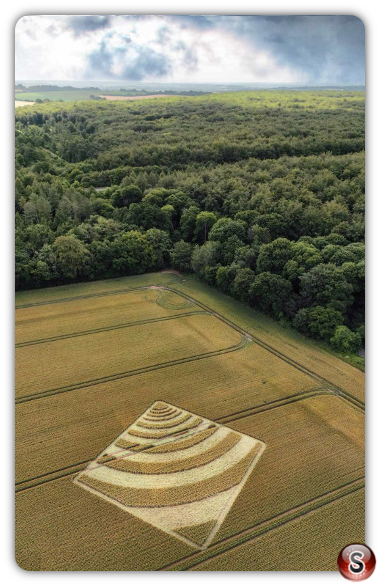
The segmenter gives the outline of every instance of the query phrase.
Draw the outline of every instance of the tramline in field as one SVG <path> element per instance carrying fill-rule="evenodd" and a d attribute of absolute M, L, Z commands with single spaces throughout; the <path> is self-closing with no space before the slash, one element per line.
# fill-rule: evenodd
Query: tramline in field
<path fill-rule="evenodd" d="M 264 547 L 284 548 L 284 538 L 300 555 L 289 557 L 288 569 L 302 568 L 302 548 L 307 537 L 315 552 L 322 551 L 327 538 L 339 550 L 354 527 L 358 541 L 364 541 L 364 528 L 357 518 L 364 498 L 364 409 L 363 374 L 297 335 L 291 335 L 263 316 L 192 279 L 163 273 L 19 294 L 16 301 L 16 358 L 17 374 L 16 421 L 16 547 L 18 564 L 27 569 L 127 570 L 252 568 L 269 569 Z M 323 559 L 332 570 L 336 559 Z M 318 524 L 308 520 L 318 514 Z"/>

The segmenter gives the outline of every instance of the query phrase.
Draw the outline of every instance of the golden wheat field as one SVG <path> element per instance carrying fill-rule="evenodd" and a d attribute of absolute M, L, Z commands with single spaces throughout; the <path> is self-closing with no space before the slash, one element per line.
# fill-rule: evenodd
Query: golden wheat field
<path fill-rule="evenodd" d="M 168 272 L 25 292 L 16 295 L 16 561 L 25 570 L 335 570 L 338 552 L 349 542 L 364 542 L 364 374 L 309 341 L 276 325 L 273 321 L 193 279 Z"/>

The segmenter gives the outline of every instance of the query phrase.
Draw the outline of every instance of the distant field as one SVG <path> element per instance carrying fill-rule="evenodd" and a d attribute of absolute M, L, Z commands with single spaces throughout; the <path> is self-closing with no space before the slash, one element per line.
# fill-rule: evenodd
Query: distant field
<path fill-rule="evenodd" d="M 34 101 L 30 101 L 20 100 L 16 99 L 15 102 L 15 108 L 23 106 L 30 106 L 34 104 L 35 103 Z"/>
<path fill-rule="evenodd" d="M 136 100 L 152 98 L 178 97 L 176 95 L 164 94 L 166 95 L 160 94 L 145 95 L 137 96 L 126 96 L 106 95 L 102 94 L 99 96 L 108 100 Z"/>
<path fill-rule="evenodd" d="M 17 293 L 16 297 L 16 560 L 23 569 L 38 570 L 258 570 L 336 570 L 336 554 L 348 541 L 364 541 L 364 374 L 299 336 L 282 329 L 271 320 L 194 279 L 170 273 L 160 273 Z M 194 414 L 194 419 L 205 418 L 263 442 L 266 448 L 207 549 L 201 551 L 78 486 L 72 481 L 156 401 L 163 401 Z M 148 419 L 135 439 L 146 444 L 153 425 Z M 138 476 L 151 469 L 159 477 L 167 477 L 149 463 L 149 453 Z M 171 408 L 167 409 L 158 430 L 171 426 Z M 191 447 L 194 461 L 206 466 L 204 457 Z M 278 552 L 289 552 L 283 566 Z M 155 454 L 155 459 L 172 460 L 172 456 Z M 139 468 L 131 462 L 129 469 L 136 472 Z M 188 479 L 189 471 L 176 473 Z M 152 414 L 150 420 L 157 422 L 158 414 Z"/>
<path fill-rule="evenodd" d="M 90 100 L 92 96 L 98 96 L 110 100 L 122 101 L 125 100 L 136 100 L 154 98 L 166 98 L 179 97 L 174 94 L 161 94 L 143 95 L 129 96 L 106 94 L 100 90 L 93 90 L 80 89 L 76 90 L 73 90 L 29 92 L 24 92 L 19 90 L 15 90 L 15 99 L 16 103 L 23 101 L 30 101 L 35 102 L 37 99 L 55 101 L 60 100 L 64 102 L 70 102 L 84 100 Z"/>
<path fill-rule="evenodd" d="M 23 92 L 21 93 L 17 92 L 15 98 L 17 100 L 29 100 L 34 101 L 38 99 L 48 99 L 52 101 L 61 100 L 65 102 L 75 101 L 82 100 L 89 100 L 91 95 L 98 95 L 102 92 L 94 90 L 89 90 L 79 89 L 77 90 L 57 91 L 35 92 Z"/>

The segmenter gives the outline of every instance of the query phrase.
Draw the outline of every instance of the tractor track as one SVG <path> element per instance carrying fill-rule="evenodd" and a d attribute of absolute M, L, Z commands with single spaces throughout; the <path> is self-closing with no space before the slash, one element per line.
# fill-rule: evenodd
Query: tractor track
<path fill-rule="evenodd" d="M 287 510 L 267 520 L 261 522 L 256 525 L 242 530 L 224 539 L 217 541 L 209 546 L 206 550 L 199 552 L 195 552 L 158 569 L 157 571 L 185 571 L 197 566 L 203 562 L 216 557 L 249 541 L 253 540 L 290 522 L 306 515 L 331 503 L 339 500 L 365 487 L 365 477 L 361 476 L 360 478 L 344 484 L 324 494 L 309 500 L 297 506 Z"/>
<path fill-rule="evenodd" d="M 74 391 L 79 389 L 106 383 L 121 379 L 140 375 L 149 372 L 190 362 L 196 361 L 237 351 L 246 347 L 250 342 L 245 336 L 241 336 L 241 340 L 238 344 L 222 349 L 200 354 L 192 355 L 188 357 L 166 362 L 153 364 L 149 366 L 113 374 L 107 376 L 89 380 L 69 385 L 18 397 L 15 400 L 16 405 L 58 394 Z"/>
<path fill-rule="evenodd" d="M 102 328 L 97 328 L 54 336 L 47 338 L 43 338 L 21 342 L 15 344 L 16 349 L 40 344 L 49 343 L 62 340 L 89 335 L 127 328 L 150 324 L 162 321 L 167 321 L 189 316 L 206 314 L 205 310 L 199 310 L 195 311 L 191 311 L 184 313 L 174 315 L 135 321 L 122 324 L 118 324 L 113 326 L 106 326 Z"/>
<path fill-rule="evenodd" d="M 210 313 L 223 322 L 242 334 L 249 337 L 257 344 L 269 352 L 305 374 L 312 378 L 322 386 L 338 395 L 343 397 L 350 402 L 364 411 L 365 403 L 350 393 L 344 390 L 305 366 L 284 354 L 280 351 L 265 342 L 252 333 L 242 328 L 237 324 L 233 322 L 202 302 L 201 302 L 182 292 L 170 287 L 165 287 L 165 288 L 182 296 Z"/>

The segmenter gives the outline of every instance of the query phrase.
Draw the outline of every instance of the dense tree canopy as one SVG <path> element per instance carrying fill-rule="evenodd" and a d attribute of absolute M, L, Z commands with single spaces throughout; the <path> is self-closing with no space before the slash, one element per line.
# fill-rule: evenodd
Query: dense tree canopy
<path fill-rule="evenodd" d="M 16 287 L 25 288 L 140 273 L 170 266 L 182 271 L 194 271 L 206 281 L 242 301 L 292 325 L 306 334 L 324 340 L 342 352 L 354 352 L 364 341 L 364 96 L 362 92 L 325 91 L 315 92 L 268 91 L 211 95 L 195 98 L 169 98 L 139 102 L 106 102 L 50 103 L 16 110 Z"/>

